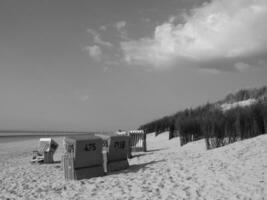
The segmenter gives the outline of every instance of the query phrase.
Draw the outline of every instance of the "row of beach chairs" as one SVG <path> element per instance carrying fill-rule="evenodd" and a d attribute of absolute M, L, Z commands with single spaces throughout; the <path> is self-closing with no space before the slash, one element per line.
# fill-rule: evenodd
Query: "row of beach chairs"
<path fill-rule="evenodd" d="M 141 131 L 134 132 L 107 134 L 100 134 L 77 136 L 68 136 L 63 139 L 64 153 L 62 156 L 62 161 L 65 179 L 68 180 L 74 180 L 87 179 L 93 177 L 102 176 L 110 172 L 120 170 L 127 169 L 129 166 L 128 158 L 132 158 L 132 152 L 142 151 L 146 151 L 145 133 Z M 40 141 L 38 151 L 36 153 L 40 155 L 44 163 L 53 163 L 53 155 L 59 145 L 50 138 L 47 140 L 41 138 Z M 35 160 L 38 159 L 38 155 L 36 155 Z"/>
<path fill-rule="evenodd" d="M 65 179 L 68 180 L 76 180 L 85 179 L 93 177 L 102 176 L 109 172 L 125 169 L 129 167 L 128 159 L 129 140 L 129 136 L 123 135 L 114 135 L 110 136 L 100 135 L 93 135 L 89 136 L 81 136 L 65 137 L 64 144 L 66 151 L 62 157 Z"/>

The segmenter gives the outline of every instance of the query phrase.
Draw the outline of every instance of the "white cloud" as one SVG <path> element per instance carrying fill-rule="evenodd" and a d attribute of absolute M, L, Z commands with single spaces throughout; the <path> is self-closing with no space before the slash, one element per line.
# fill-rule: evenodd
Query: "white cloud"
<path fill-rule="evenodd" d="M 126 25 L 127 25 L 126 21 L 120 21 L 116 23 L 115 22 L 114 26 L 116 29 L 120 34 L 119 36 L 123 39 L 126 40 L 128 40 L 128 34 L 126 29 Z"/>
<path fill-rule="evenodd" d="M 119 31 L 125 28 L 126 24 L 126 21 L 120 21 L 114 24 L 114 25 L 118 31 Z"/>
<path fill-rule="evenodd" d="M 97 32 L 92 29 L 88 29 L 87 32 L 91 34 L 93 37 L 94 42 L 97 44 L 102 45 L 107 47 L 111 47 L 113 46 L 112 43 L 111 43 L 107 41 L 102 40 L 100 36 Z"/>
<path fill-rule="evenodd" d="M 90 56 L 91 57 L 98 61 L 102 60 L 101 59 L 102 53 L 103 55 L 101 48 L 99 46 L 95 45 L 91 46 L 88 46 L 83 49 L 87 50 Z"/>
<path fill-rule="evenodd" d="M 240 63 L 244 57 L 267 53 L 267 39 L 266 35 L 267 29 L 267 0 L 237 0 L 233 1 L 227 0 L 215 0 L 211 2 L 203 4 L 202 6 L 191 11 L 190 15 L 186 17 L 184 24 L 176 24 L 174 19 L 171 20 L 156 27 L 152 38 L 144 38 L 137 40 L 129 40 L 121 42 L 120 45 L 125 61 L 130 64 L 145 66 L 149 65 L 161 69 L 167 66 L 178 65 L 184 62 L 191 62 L 199 64 L 205 64 L 211 61 L 215 63 L 216 59 L 220 60 L 231 61 L 233 65 L 238 61 L 234 59 L 240 59 Z M 237 69 L 242 67 L 238 65 Z"/>

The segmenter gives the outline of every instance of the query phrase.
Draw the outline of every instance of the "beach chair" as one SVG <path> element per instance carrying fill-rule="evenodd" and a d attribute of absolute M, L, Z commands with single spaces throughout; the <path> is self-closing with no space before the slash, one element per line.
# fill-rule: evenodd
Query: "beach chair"
<path fill-rule="evenodd" d="M 107 135 L 103 134 L 96 134 L 104 140 L 105 147 L 104 145 L 103 150 L 103 161 L 104 165 L 105 173 L 126 169 L 129 167 L 128 157 L 129 149 L 129 136 L 125 135 L 111 134 Z"/>
<path fill-rule="evenodd" d="M 83 136 L 72 136 L 64 138 L 63 142 L 65 150 L 65 152 L 62 158 L 63 167 L 64 171 L 64 175 L 66 180 L 75 180 L 88 179 L 93 177 L 102 176 L 104 175 L 102 148 L 103 142 L 101 138 L 93 135 L 87 135 Z"/>
<path fill-rule="evenodd" d="M 31 162 L 34 163 L 54 163 L 53 156 L 58 147 L 58 144 L 51 138 L 40 138 L 38 146 L 38 150 L 33 151 L 33 156 Z"/>
<path fill-rule="evenodd" d="M 146 135 L 144 131 L 142 130 L 132 130 L 128 132 L 128 134 L 130 137 L 130 146 L 131 152 L 146 152 L 147 149 L 146 144 Z"/>
<path fill-rule="evenodd" d="M 129 136 L 128 149 L 128 157 L 130 160 L 133 156 L 132 157 L 131 146 L 131 139 L 128 132 L 123 130 L 118 130 L 116 133 L 116 134 L 121 135 L 125 135 Z"/>

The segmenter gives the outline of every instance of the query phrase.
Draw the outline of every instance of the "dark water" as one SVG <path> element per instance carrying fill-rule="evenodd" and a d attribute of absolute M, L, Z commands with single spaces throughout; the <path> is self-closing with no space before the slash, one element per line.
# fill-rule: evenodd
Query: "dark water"
<path fill-rule="evenodd" d="M 76 135 L 74 136 L 81 135 L 93 135 L 96 133 L 83 133 L 79 132 L 75 133 L 76 132 L 70 133 L 45 133 L 47 134 L 41 133 L 37 133 L 39 132 L 33 133 L 22 133 L 18 132 L 8 133 L 2 133 L 4 132 L 0 133 L 0 143 L 4 143 L 18 141 L 29 140 L 38 139 L 44 137 L 59 138 L 57 137 L 71 136 Z"/>

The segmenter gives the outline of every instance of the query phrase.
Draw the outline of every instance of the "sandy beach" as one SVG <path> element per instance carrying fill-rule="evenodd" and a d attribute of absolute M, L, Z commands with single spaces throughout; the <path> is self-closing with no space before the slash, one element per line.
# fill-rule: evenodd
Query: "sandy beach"
<path fill-rule="evenodd" d="M 195 141 L 180 148 L 179 137 L 168 141 L 168 133 L 164 133 L 156 137 L 150 133 L 147 138 L 148 151 L 145 153 L 136 153 L 133 158 L 129 160 L 130 166 L 127 170 L 115 172 L 105 176 L 78 181 L 65 181 L 60 160 L 63 151 L 62 144 L 62 138 L 55 138 L 60 145 L 55 155 L 56 164 L 30 164 L 31 152 L 36 148 L 38 140 L 34 139 L 13 142 L 1 143 L 0 148 L 0 199 L 111 199 L 211 199 L 246 199 L 261 200 L 266 198 L 267 190 L 267 135 L 258 136 L 258 137 L 234 143 L 224 147 L 207 151 L 204 140 Z"/>

